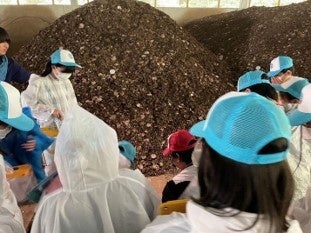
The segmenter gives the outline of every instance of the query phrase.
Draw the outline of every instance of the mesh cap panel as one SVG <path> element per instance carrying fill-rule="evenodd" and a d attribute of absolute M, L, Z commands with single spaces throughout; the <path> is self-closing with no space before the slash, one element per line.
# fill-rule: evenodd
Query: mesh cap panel
<path fill-rule="evenodd" d="M 285 159 L 287 151 L 271 154 L 259 155 L 258 153 L 261 149 L 272 141 L 279 138 L 285 138 L 289 141 L 291 133 L 289 122 L 284 112 L 279 109 L 273 102 L 255 93 L 246 94 L 239 93 L 239 95 L 228 93 L 215 102 L 211 109 L 204 123 L 200 122 L 193 126 L 190 131 L 193 135 L 204 138 L 212 148 L 222 155 L 239 162 L 250 164 L 265 164 L 278 162 Z"/>

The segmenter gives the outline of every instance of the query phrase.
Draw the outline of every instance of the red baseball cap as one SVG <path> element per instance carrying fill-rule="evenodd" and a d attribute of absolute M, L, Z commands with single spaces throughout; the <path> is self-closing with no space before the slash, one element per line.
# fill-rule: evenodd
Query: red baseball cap
<path fill-rule="evenodd" d="M 173 152 L 180 152 L 188 150 L 192 148 L 194 148 L 196 141 L 197 141 L 195 137 L 188 132 L 188 130 L 186 130 L 182 129 L 184 130 L 179 130 L 171 134 L 168 138 L 168 143 L 167 148 L 163 151 L 163 155 L 166 156 L 170 155 Z"/>

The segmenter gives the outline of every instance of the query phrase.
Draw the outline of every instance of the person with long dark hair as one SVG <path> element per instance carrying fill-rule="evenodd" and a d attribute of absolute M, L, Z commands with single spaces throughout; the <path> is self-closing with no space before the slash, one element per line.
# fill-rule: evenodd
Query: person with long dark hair
<path fill-rule="evenodd" d="M 285 232 L 298 233 L 302 232 L 298 222 L 287 218 L 287 212 L 291 202 L 294 190 L 294 181 L 286 159 L 291 132 L 289 121 L 284 112 L 271 101 L 255 93 L 246 93 L 230 92 L 218 99 L 211 108 L 205 120 L 197 123 L 190 128 L 190 133 L 200 138 L 198 143 L 203 148 L 198 170 L 198 179 L 200 190 L 200 198 L 194 198 L 187 203 L 186 214 L 176 213 L 166 216 L 161 216 L 157 218 L 142 231 L 143 233 L 154 232 L 172 233 L 177 232 L 231 233 L 236 232 L 259 233 L 278 233 Z"/>
<path fill-rule="evenodd" d="M 23 106 L 30 106 L 34 116 L 42 127 L 58 127 L 68 109 L 73 106 L 78 104 L 74 90 L 69 78 L 71 77 L 77 67 L 82 67 L 77 64 L 71 52 L 61 48 L 52 53 L 44 71 L 41 75 L 33 75 L 29 80 L 29 86 L 21 94 L 22 102 Z"/>

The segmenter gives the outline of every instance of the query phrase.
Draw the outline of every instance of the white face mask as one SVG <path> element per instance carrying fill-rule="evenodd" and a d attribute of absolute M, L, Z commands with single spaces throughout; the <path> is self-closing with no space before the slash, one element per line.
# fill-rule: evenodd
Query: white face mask
<path fill-rule="evenodd" d="M 66 80 L 70 78 L 72 74 L 70 73 L 65 73 L 61 72 L 56 66 L 56 68 L 52 68 L 52 72 L 55 78 L 59 79 L 60 80 Z"/>
<path fill-rule="evenodd" d="M 287 103 L 283 105 L 284 110 L 287 115 L 294 111 L 298 106 L 298 103 Z"/>
<path fill-rule="evenodd" d="M 58 77 L 56 77 L 60 80 L 65 80 L 70 78 L 72 74 L 70 73 L 62 73 L 58 74 Z"/>
<path fill-rule="evenodd" d="M 310 141 L 311 141 L 311 128 L 309 128 L 302 126 L 302 135 L 303 139 Z"/>

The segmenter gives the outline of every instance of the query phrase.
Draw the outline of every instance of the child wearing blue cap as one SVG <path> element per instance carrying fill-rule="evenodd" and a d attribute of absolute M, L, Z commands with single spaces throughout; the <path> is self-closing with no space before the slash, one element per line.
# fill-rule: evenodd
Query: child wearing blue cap
<path fill-rule="evenodd" d="M 300 222 L 301 227 L 304 232 L 309 232 L 311 228 L 311 187 L 310 183 L 311 175 L 311 157 L 310 159 L 311 151 L 311 83 L 302 89 L 302 97 L 297 109 L 288 115 L 292 129 L 293 133 L 292 138 L 292 149 L 290 149 L 290 156 L 292 154 L 297 155 L 294 157 L 289 157 L 288 160 L 291 167 L 294 172 L 294 176 L 296 183 L 296 197 L 291 207 L 291 215 Z"/>
<path fill-rule="evenodd" d="M 270 70 L 267 74 L 269 78 L 270 78 L 272 83 L 279 84 L 285 81 L 286 81 L 293 76 L 293 60 L 291 57 L 282 55 L 273 59 L 270 63 Z"/>
<path fill-rule="evenodd" d="M 298 200 L 302 198 L 306 195 L 306 190 L 310 187 L 311 175 L 311 110 L 311 84 L 309 84 L 302 89 L 302 97 L 298 106 L 292 113 L 288 115 L 289 120 L 292 127 L 292 134 L 290 147 L 289 152 L 288 161 L 293 173 L 296 185 L 295 191 L 294 200 Z"/>
<path fill-rule="evenodd" d="M 198 123 L 191 127 L 190 132 L 197 137 L 201 138 L 202 152 L 198 173 L 198 178 L 200 189 L 200 197 L 188 201 L 186 208 L 186 214 L 176 213 L 166 216 L 159 216 L 141 232 L 143 233 L 160 232 L 190 232 L 194 233 L 205 232 L 221 233 L 246 232 L 272 232 L 302 233 L 297 221 L 288 219 L 286 215 L 293 196 L 294 182 L 286 158 L 291 134 L 289 121 L 285 114 L 271 101 L 255 93 L 245 93 L 231 92 L 222 96 L 213 104 L 205 120 Z"/>
<path fill-rule="evenodd" d="M 242 92 L 254 92 L 267 98 L 273 101 L 277 104 L 278 104 L 278 95 L 276 91 L 271 85 L 268 79 L 268 77 L 266 73 L 260 70 L 253 70 L 255 71 L 251 71 L 247 72 L 241 76 L 240 76 L 238 80 L 237 91 Z"/>
<path fill-rule="evenodd" d="M 26 90 L 21 93 L 22 102 L 23 106 L 29 106 L 31 109 L 34 116 L 38 121 L 41 127 L 50 127 L 59 128 L 61 122 L 68 109 L 78 104 L 74 90 L 69 78 L 73 75 L 77 67 L 82 67 L 76 63 L 74 57 L 70 51 L 60 48 L 52 53 L 44 71 L 40 76 L 33 74 L 29 80 L 29 84 Z"/>
<path fill-rule="evenodd" d="M 270 66 L 270 70 L 267 75 L 271 80 L 272 86 L 277 90 L 285 112 L 288 114 L 294 110 L 299 102 L 300 97 L 302 88 L 310 83 L 307 79 L 300 77 L 294 75 L 294 68 L 293 59 L 288 56 L 278 56 L 271 61 Z"/>
<path fill-rule="evenodd" d="M 280 84 L 272 84 L 276 91 L 277 90 L 279 95 L 280 101 L 286 114 L 289 114 L 296 109 L 300 100 L 301 96 L 301 92 L 304 87 L 310 83 L 307 79 L 298 77 L 291 77 L 291 78 L 284 82 Z"/>
<path fill-rule="evenodd" d="M 134 161 L 136 154 L 136 149 L 132 143 L 128 141 L 124 140 L 122 140 L 118 142 L 118 146 L 120 151 L 119 156 L 119 169 L 125 168 L 134 169 Z"/>
<path fill-rule="evenodd" d="M 34 174 L 39 182 L 46 177 L 42 164 L 42 152 L 52 144 L 54 140 L 48 137 L 41 131 L 39 127 L 31 117 L 31 113 L 28 108 L 22 109 L 20 102 L 20 93 L 16 88 L 5 82 L 0 82 L 0 97 L 1 101 L 0 110 L 0 150 L 3 155 L 5 160 L 13 166 L 29 163 L 32 167 Z"/>

